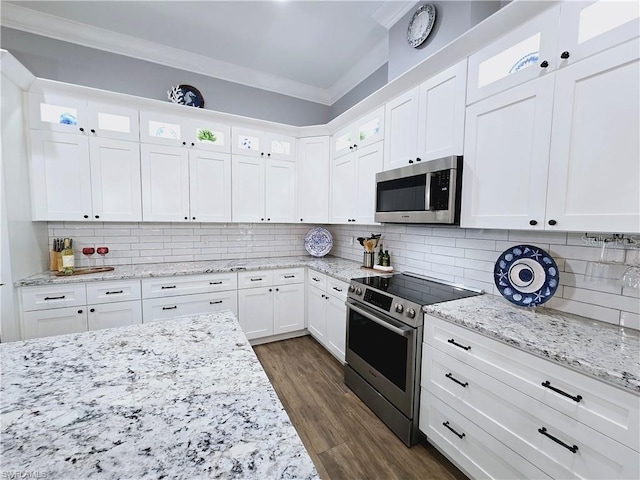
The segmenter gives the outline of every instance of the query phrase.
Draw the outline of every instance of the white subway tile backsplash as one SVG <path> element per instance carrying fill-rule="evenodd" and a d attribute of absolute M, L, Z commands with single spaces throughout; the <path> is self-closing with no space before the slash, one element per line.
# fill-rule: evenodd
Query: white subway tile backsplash
<path fill-rule="evenodd" d="M 622 311 L 620 314 L 620 326 L 626 327 L 638 330 L 640 330 L 640 315 Z"/>
<path fill-rule="evenodd" d="M 640 314 L 640 304 L 636 298 L 623 296 L 619 294 L 614 294 L 565 286 L 563 296 L 565 298 L 587 304 L 592 304 L 624 311 Z"/>
<path fill-rule="evenodd" d="M 485 240 L 460 238 L 456 240 L 456 247 L 483 250 L 496 251 L 496 240 Z"/>
<path fill-rule="evenodd" d="M 508 240 L 509 232 L 504 230 L 495 230 L 477 229 L 479 230 L 471 229 L 467 229 L 465 232 L 465 237 L 471 239 L 478 239 L 501 240 Z"/>
<path fill-rule="evenodd" d="M 508 239 L 511 244 L 534 244 L 538 246 L 541 244 L 550 244 L 563 245 L 567 243 L 567 234 L 563 232 L 555 232 L 535 231 L 509 231 Z"/>
<path fill-rule="evenodd" d="M 555 296 L 544 305 L 567 313 L 571 313 L 609 323 L 618 325 L 619 321 L 620 311 L 615 309 L 607 308 L 574 300 L 567 299 Z"/>

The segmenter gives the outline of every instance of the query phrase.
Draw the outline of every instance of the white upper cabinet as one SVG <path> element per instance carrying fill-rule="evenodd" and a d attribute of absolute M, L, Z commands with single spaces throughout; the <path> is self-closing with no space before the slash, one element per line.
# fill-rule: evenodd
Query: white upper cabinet
<path fill-rule="evenodd" d="M 420 85 L 386 104 L 385 117 L 385 140 L 384 169 L 389 170 L 422 161 L 430 160 L 452 155 L 462 155 L 463 150 L 465 107 L 466 75 L 466 59 L 434 76 Z"/>
<path fill-rule="evenodd" d="M 330 138 L 326 136 L 303 138 L 299 140 L 298 149 L 297 211 L 296 221 L 307 223 L 327 223 L 329 219 L 329 197 L 330 185 L 329 181 L 330 169 Z"/>
<path fill-rule="evenodd" d="M 268 222 L 272 222 L 285 223 L 294 221 L 296 201 L 295 193 L 296 185 L 296 164 L 293 162 L 277 160 L 268 160 L 265 166 L 266 170 L 265 177 L 266 182 L 265 187 L 265 215 Z"/>
<path fill-rule="evenodd" d="M 296 157 L 296 139 L 293 137 L 259 130 L 255 130 L 239 127 L 233 127 L 232 132 L 233 138 L 232 153 L 241 155 L 254 156 L 271 159 L 271 158 L 284 160 L 295 161 Z"/>
<path fill-rule="evenodd" d="M 77 134 L 95 137 L 137 141 L 139 137 L 138 122 L 138 110 L 115 104 L 93 101 L 89 101 L 85 99 L 60 96 L 55 94 L 29 92 L 29 116 L 30 128 L 34 129 Z"/>
<path fill-rule="evenodd" d="M 140 112 L 141 138 L 142 142 L 186 147 L 196 149 L 229 153 L 231 149 L 230 127 L 207 119 L 203 119 L 192 116 L 169 114 L 144 110 Z"/>
<path fill-rule="evenodd" d="M 190 213 L 190 220 L 201 222 L 231 222 L 231 154 L 193 150 L 189 154 Z"/>
<path fill-rule="evenodd" d="M 347 126 L 339 130 L 332 135 L 332 159 L 347 154 L 352 153 L 358 149 L 374 143 L 384 138 L 385 116 L 385 111 L 384 107 L 380 107 Z"/>

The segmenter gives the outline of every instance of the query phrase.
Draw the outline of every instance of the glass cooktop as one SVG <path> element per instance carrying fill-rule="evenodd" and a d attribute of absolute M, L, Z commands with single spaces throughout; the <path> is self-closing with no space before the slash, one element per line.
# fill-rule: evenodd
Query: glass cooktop
<path fill-rule="evenodd" d="M 386 276 L 355 278 L 352 281 L 378 290 L 386 293 L 415 303 L 421 305 L 426 305 L 444 302 L 478 295 L 482 292 L 467 289 L 463 287 L 445 283 L 436 280 L 413 276 L 409 274 L 398 273 L 390 276 Z"/>

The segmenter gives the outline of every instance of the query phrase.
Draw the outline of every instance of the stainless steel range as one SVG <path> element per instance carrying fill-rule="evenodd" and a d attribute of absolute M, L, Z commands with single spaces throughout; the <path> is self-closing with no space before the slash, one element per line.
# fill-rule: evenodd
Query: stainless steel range
<path fill-rule="evenodd" d="M 483 292 L 415 274 L 406 273 L 383 276 L 351 279 L 347 302 L 347 325 L 345 382 L 394 433 L 409 447 L 419 441 L 418 423 L 420 384 L 420 374 L 424 318 L 422 306 L 478 295 Z"/>

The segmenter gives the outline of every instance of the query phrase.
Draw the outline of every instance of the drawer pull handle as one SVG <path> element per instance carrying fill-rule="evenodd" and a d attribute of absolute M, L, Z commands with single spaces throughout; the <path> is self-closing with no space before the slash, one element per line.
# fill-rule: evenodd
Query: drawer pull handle
<path fill-rule="evenodd" d="M 211 282 L 208 284 L 213 285 L 219 285 L 223 283 L 223 281 L 214 281 L 216 282 Z"/>
<path fill-rule="evenodd" d="M 161 289 L 172 289 L 176 288 L 176 285 L 172 285 L 174 286 L 162 286 Z"/>
<path fill-rule="evenodd" d="M 312 277 L 312 280 L 317 282 L 321 281 L 317 278 L 315 277 Z"/>
<path fill-rule="evenodd" d="M 210 301 L 209 303 L 212 305 L 216 304 L 220 304 L 224 302 L 222 300 L 218 300 L 216 301 Z"/>
<path fill-rule="evenodd" d="M 170 310 L 177 309 L 177 306 L 174 306 L 170 307 L 163 307 L 162 310 Z"/>
<path fill-rule="evenodd" d="M 461 439 L 465 437 L 465 434 L 463 433 L 461 434 L 456 431 L 450 426 L 448 421 L 444 421 L 446 422 L 443 422 L 443 426 L 444 426 L 456 435 Z"/>
<path fill-rule="evenodd" d="M 451 380 L 465 388 L 469 385 L 468 382 L 464 382 L 464 383 L 453 377 L 452 373 L 447 373 L 445 376 Z"/>
<path fill-rule="evenodd" d="M 258 278 L 251 278 L 250 281 L 260 281 L 264 280 L 260 277 Z"/>
<path fill-rule="evenodd" d="M 333 290 L 339 291 L 337 292 L 342 292 L 343 290 L 339 288 L 334 286 L 333 288 L 332 286 Z"/>
<path fill-rule="evenodd" d="M 123 290 L 118 290 L 120 291 L 109 291 L 105 292 L 105 295 L 116 294 L 122 294 L 123 292 Z"/>
<path fill-rule="evenodd" d="M 471 349 L 471 346 L 464 346 L 458 343 L 452 338 L 453 339 L 449 339 L 447 342 L 452 344 L 467 351 Z"/>
<path fill-rule="evenodd" d="M 285 275 L 284 278 L 295 278 L 295 275 Z"/>
<path fill-rule="evenodd" d="M 538 432 L 543 435 L 549 438 L 560 445 L 561 445 L 569 450 L 573 453 L 577 453 L 578 449 L 578 446 L 574 445 L 572 446 L 568 445 L 557 438 L 553 436 L 548 433 L 545 427 L 543 427 L 539 429 L 538 428 Z"/>
<path fill-rule="evenodd" d="M 555 387 L 551 386 L 550 381 L 546 381 L 542 383 L 542 386 L 562 395 L 567 397 L 578 403 L 582 400 L 583 397 L 581 395 L 573 396 Z"/>
<path fill-rule="evenodd" d="M 63 295 L 62 296 L 54 297 L 45 297 L 44 299 L 45 301 L 50 300 L 56 300 L 63 299 L 67 296 Z"/>

